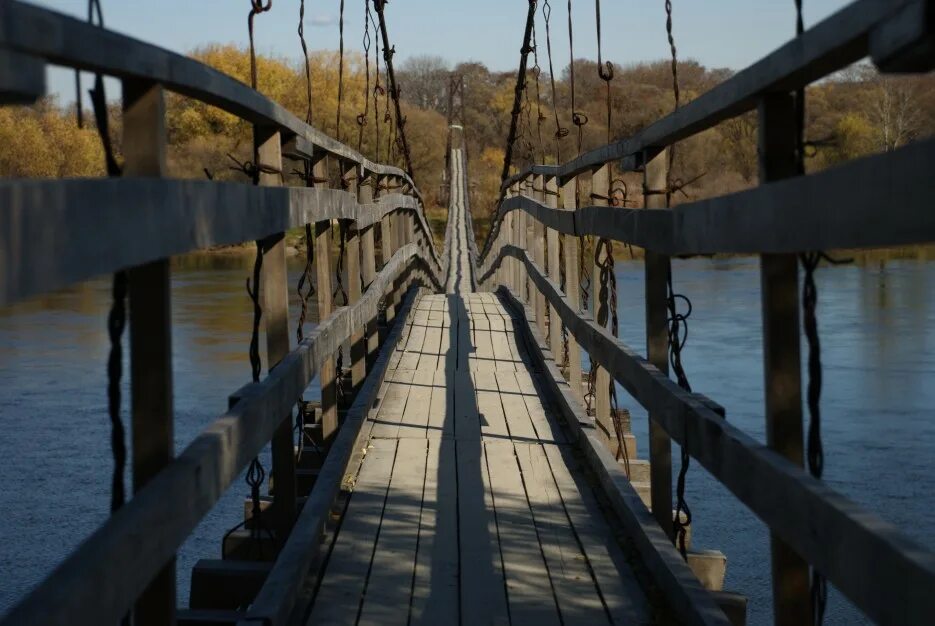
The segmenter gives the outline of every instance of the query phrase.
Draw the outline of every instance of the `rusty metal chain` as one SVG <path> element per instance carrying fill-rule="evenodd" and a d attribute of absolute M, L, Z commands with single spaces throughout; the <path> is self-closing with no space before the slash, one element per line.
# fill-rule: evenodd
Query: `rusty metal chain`
<path fill-rule="evenodd" d="M 267 0 L 265 6 L 262 0 L 250 0 L 251 8 L 248 18 L 248 27 L 251 77 L 251 86 L 255 91 L 257 88 L 257 73 L 256 58 L 254 40 L 254 20 L 256 15 L 270 10 L 272 6 L 272 0 Z"/>
<path fill-rule="evenodd" d="M 692 305 L 687 296 L 674 292 L 672 278 L 671 263 L 667 263 L 666 269 L 668 318 L 667 320 L 669 363 L 679 386 L 688 392 L 692 391 L 681 361 L 681 352 L 688 338 L 688 328 L 687 321 L 692 312 Z M 678 548 L 683 557 L 687 560 L 687 530 L 692 520 L 692 514 L 685 497 L 686 478 L 690 463 L 690 456 L 688 452 L 688 435 L 686 422 L 680 449 L 680 467 L 676 487 L 676 509 L 673 519 L 673 527 Z M 688 309 L 683 312 L 678 310 L 678 301 L 684 302 Z"/>
<path fill-rule="evenodd" d="M 396 46 L 390 46 L 384 11 L 387 0 L 373 0 L 375 10 L 377 14 L 383 41 L 383 52 L 389 88 L 388 92 L 394 103 L 396 122 L 394 132 L 398 134 L 394 138 L 394 142 L 403 153 L 407 174 L 414 183 L 415 178 L 413 171 L 411 154 L 405 131 L 406 118 L 402 114 L 400 99 L 401 91 L 396 79 L 392 61 Z"/>
<path fill-rule="evenodd" d="M 537 141 L 542 163 L 545 163 L 545 156 L 544 147 L 542 139 L 542 122 L 547 119 L 545 115 L 542 111 L 540 82 L 541 68 L 539 64 L 538 55 L 536 31 L 536 26 L 534 21 L 532 31 L 532 48 L 534 63 L 533 72 L 535 83 L 537 121 L 536 125 Z"/>
<path fill-rule="evenodd" d="M 339 60 L 338 83 L 338 90 L 336 116 L 336 122 L 335 139 L 342 142 L 341 133 L 341 119 L 344 94 L 344 10 L 345 0 L 340 0 L 339 11 Z"/>
<path fill-rule="evenodd" d="M 364 22 L 363 46 L 365 63 L 365 85 L 363 101 L 364 101 L 364 111 L 357 116 L 357 123 L 359 128 L 357 152 L 362 152 L 362 142 L 364 133 L 364 129 L 368 122 L 370 95 L 370 55 L 371 39 L 369 29 L 371 18 L 370 5 L 369 0 L 364 0 L 365 7 Z"/>
<path fill-rule="evenodd" d="M 559 119 L 557 101 L 555 77 L 553 65 L 551 45 L 550 28 L 551 6 L 549 0 L 544 0 L 542 12 L 545 24 L 547 52 L 551 90 L 551 96 L 555 125 L 555 134 L 554 132 L 556 162 L 561 164 L 561 160 L 560 140 L 568 136 L 569 132 L 568 128 L 562 126 Z"/>
<path fill-rule="evenodd" d="M 303 54 L 306 85 L 306 91 L 307 109 L 305 121 L 310 125 L 312 124 L 312 100 L 311 71 L 307 45 L 304 34 L 305 0 L 300 0 L 299 20 L 297 29 Z"/>
<path fill-rule="evenodd" d="M 582 111 L 577 110 L 576 104 L 575 75 L 575 67 L 573 37 L 572 0 L 568 0 L 567 4 L 568 14 L 568 26 L 569 56 L 570 60 L 569 65 L 570 98 L 571 104 L 571 115 L 572 123 L 577 127 L 577 151 L 580 156 L 583 140 L 583 128 L 588 122 L 588 116 Z"/>
<path fill-rule="evenodd" d="M 609 61 L 603 62 L 602 56 L 602 52 L 600 0 L 595 0 L 596 24 L 597 48 L 597 69 L 600 79 L 604 81 L 606 86 L 606 95 L 607 143 L 609 144 L 612 140 L 612 109 L 611 82 L 614 77 L 614 68 L 612 62 Z"/>
<path fill-rule="evenodd" d="M 373 91 L 373 100 L 375 137 L 374 158 L 379 163 L 380 139 L 380 127 L 378 101 L 379 96 L 386 96 L 386 92 L 380 82 L 380 67 L 379 63 L 380 55 L 380 41 L 378 37 L 374 37 L 374 43 L 375 81 Z M 376 33 L 377 31 L 377 25 L 373 16 L 372 12 L 368 12 L 371 25 Z"/>
<path fill-rule="evenodd" d="M 514 87 L 514 95 L 510 121 L 510 125 L 507 137 L 501 176 L 501 200 L 505 191 L 502 184 L 509 178 L 513 159 L 513 149 L 518 137 L 519 124 L 521 123 L 522 102 L 523 94 L 526 88 L 526 71 L 528 56 L 532 51 L 531 38 L 535 12 L 538 0 L 528 0 L 528 9 L 523 41 L 520 53 L 520 58 L 516 81 Z"/>

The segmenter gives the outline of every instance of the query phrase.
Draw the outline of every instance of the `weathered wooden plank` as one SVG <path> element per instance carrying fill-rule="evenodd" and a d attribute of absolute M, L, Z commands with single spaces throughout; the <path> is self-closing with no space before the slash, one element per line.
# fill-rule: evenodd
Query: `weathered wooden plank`
<path fill-rule="evenodd" d="M 497 372 L 494 378 L 498 389 L 504 416 L 508 425 L 510 437 L 515 440 L 520 439 L 535 441 L 539 438 L 523 396 L 524 393 L 534 393 L 531 388 L 531 384 L 527 386 L 521 386 L 516 372 Z"/>
<path fill-rule="evenodd" d="M 397 440 L 371 440 L 330 557 L 328 566 L 313 604 L 308 624 L 356 624 L 362 597 L 366 589 L 378 539 L 397 453 Z"/>
<path fill-rule="evenodd" d="M 517 312 L 524 315 L 524 326 L 532 352 L 532 358 L 540 365 L 547 388 L 553 395 L 568 424 L 572 429 L 590 467 L 596 474 L 602 489 L 640 554 L 644 565 L 649 569 L 674 613 L 684 624 L 717 624 L 725 626 L 729 623 L 652 517 L 620 466 L 597 435 L 593 425 L 572 393 L 553 361 L 544 359 L 547 349 L 545 341 L 532 321 L 534 313 L 530 308 L 525 308 L 512 294 L 504 292 L 504 296 Z"/>
<path fill-rule="evenodd" d="M 247 619 L 267 620 L 275 624 L 284 624 L 293 612 L 305 575 L 320 558 L 321 543 L 320 538 L 352 459 L 369 435 L 362 433 L 366 418 L 382 384 L 391 353 L 402 336 L 402 325 L 397 325 L 388 335 L 373 365 L 371 372 L 348 411 L 344 425 L 330 449 L 311 492 L 291 534 L 279 554 L 273 568 L 247 614 Z M 403 303 L 403 313 L 409 313 L 416 294 L 410 291 Z"/>
<path fill-rule="evenodd" d="M 546 409 L 543 403 L 543 397 L 532 376 L 527 369 L 519 369 L 515 374 L 521 390 L 526 409 L 535 428 L 537 437 L 541 441 L 545 441 L 563 443 L 567 442 L 567 438 L 557 420 Z"/>
<path fill-rule="evenodd" d="M 513 442 L 485 440 L 484 447 L 489 472 L 488 476 L 494 509 L 496 514 L 499 542 L 505 576 L 511 624 L 533 625 L 561 623 L 553 587 L 553 582 L 540 547 L 540 541 L 527 498 L 526 490 L 515 455 Z"/>
<path fill-rule="evenodd" d="M 616 380 L 643 406 L 655 415 L 670 437 L 681 445 L 769 526 L 773 531 L 820 570 L 840 590 L 867 614 L 881 622 L 896 616 L 922 620 L 935 609 L 935 597 L 922 591 L 935 585 L 935 554 L 905 536 L 901 531 L 847 499 L 723 419 L 702 400 L 682 389 L 639 355 L 588 319 L 574 313 L 557 286 L 550 282 L 524 251 L 513 248 L 504 251 L 523 260 L 538 288 L 555 304 L 567 327 L 587 351 L 606 366 Z M 852 563 L 875 562 L 874 575 Z"/>
<path fill-rule="evenodd" d="M 564 251 L 565 291 L 572 305 L 579 304 L 581 299 L 580 288 L 579 246 L 585 244 L 575 236 L 562 234 Z M 580 346 L 572 338 L 568 337 L 567 379 L 572 390 L 581 395 L 582 370 Z M 576 176 L 564 181 L 561 187 L 561 203 L 562 209 L 576 217 L 577 202 L 577 190 L 578 180 Z"/>
<path fill-rule="evenodd" d="M 416 369 L 427 370 L 435 370 L 439 365 L 440 355 L 442 359 L 443 357 L 441 350 L 442 344 L 442 336 L 446 333 L 439 323 L 438 325 L 427 325 L 425 329 L 425 336 L 421 351 L 421 354 Z"/>
<path fill-rule="evenodd" d="M 652 624 L 651 608 L 645 595 L 634 575 L 589 485 L 581 476 L 578 462 L 568 447 L 543 444 L 542 449 L 552 472 L 564 510 L 587 558 L 594 580 L 601 592 L 607 612 L 614 624 Z"/>
<path fill-rule="evenodd" d="M 481 624 L 504 625 L 511 623 L 508 614 L 505 581 L 499 546 L 498 529 L 484 449 L 478 438 L 462 439 L 459 431 L 459 437 L 456 441 L 457 461 L 460 564 L 460 603 L 462 624 Z"/>
<path fill-rule="evenodd" d="M 430 376 L 434 376 L 434 369 L 431 373 L 426 371 L 414 370 L 410 382 L 410 387 L 405 409 L 400 420 L 400 427 L 398 437 L 403 438 L 424 438 L 428 437 L 427 426 L 430 416 L 431 403 L 433 392 L 433 387 Z"/>
<path fill-rule="evenodd" d="M 413 369 L 398 369 L 390 371 L 385 380 L 382 399 L 375 415 L 371 418 L 374 423 L 371 435 L 375 438 L 398 438 L 400 434 L 400 429 L 406 409 L 414 373 Z"/>
<path fill-rule="evenodd" d="M 472 372 L 471 376 L 473 380 L 481 434 L 488 437 L 509 437 L 510 434 L 500 397 L 497 381 L 498 372 L 492 368 L 480 367 Z"/>
<path fill-rule="evenodd" d="M 427 426 L 428 437 L 435 438 L 442 437 L 447 438 L 454 435 L 454 390 L 453 377 L 448 374 L 445 369 L 439 369 L 432 373 L 432 393 L 430 402 Z M 453 384 L 448 385 L 449 381 Z"/>
<path fill-rule="evenodd" d="M 394 467 L 367 584 L 358 624 L 362 626 L 373 625 L 408 625 L 412 587 L 415 575 L 416 560 L 421 528 L 420 521 L 426 477 L 426 461 L 429 442 L 425 439 L 400 439 L 397 449 L 397 462 Z"/>
<path fill-rule="evenodd" d="M 592 567 L 578 540 L 565 509 L 551 467 L 540 444 L 523 444 L 515 443 L 515 452 L 541 548 L 547 564 L 552 585 L 563 623 L 569 625 L 611 624 L 595 581 L 592 576 Z M 510 571 L 507 563 L 508 580 Z"/>
<path fill-rule="evenodd" d="M 433 440 L 429 439 L 425 476 L 423 505 L 419 522 L 419 545 L 412 591 L 411 624 L 453 624 L 458 622 L 460 613 L 459 600 L 459 547 L 457 502 L 458 492 L 456 468 L 455 442 L 451 440 Z"/>

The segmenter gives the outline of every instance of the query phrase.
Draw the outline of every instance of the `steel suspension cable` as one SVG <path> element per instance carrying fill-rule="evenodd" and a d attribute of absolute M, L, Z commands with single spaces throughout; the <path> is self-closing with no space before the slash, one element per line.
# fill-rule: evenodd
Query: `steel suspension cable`
<path fill-rule="evenodd" d="M 507 139 L 503 165 L 501 175 L 501 201 L 505 191 L 502 184 L 508 179 L 513 157 L 513 147 L 516 140 L 522 105 L 522 99 L 526 84 L 528 54 L 532 51 L 531 42 L 532 29 L 534 21 L 537 0 L 528 0 L 528 9 L 516 81 L 514 88 L 514 97 L 510 124 Z"/>
<path fill-rule="evenodd" d="M 550 31 L 551 6 L 549 0 L 544 0 L 542 11 L 546 30 L 546 40 L 552 103 L 555 125 L 555 151 L 556 163 L 562 163 L 560 145 L 560 140 L 566 137 L 569 133 L 568 128 L 561 126 L 559 118 L 555 78 L 552 55 Z"/>
<path fill-rule="evenodd" d="M 364 101 L 364 111 L 357 116 L 357 123 L 359 128 L 357 152 L 362 152 L 362 142 L 364 133 L 364 129 L 368 122 L 370 95 L 370 52 L 371 40 L 369 29 L 371 18 L 370 5 L 369 0 L 364 0 L 365 7 L 364 24 L 363 46 L 365 62 L 365 85 L 363 101 Z"/>

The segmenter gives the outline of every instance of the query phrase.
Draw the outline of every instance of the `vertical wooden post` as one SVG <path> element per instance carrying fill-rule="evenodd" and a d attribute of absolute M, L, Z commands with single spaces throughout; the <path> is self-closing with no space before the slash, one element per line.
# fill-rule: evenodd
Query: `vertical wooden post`
<path fill-rule="evenodd" d="M 132 268 L 129 272 L 130 343 L 132 430 L 133 490 L 138 493 L 174 456 L 173 427 L 173 389 L 171 339 L 170 271 L 168 258 Z M 127 79 L 123 84 L 124 153 L 125 157 L 123 176 L 161 177 L 166 175 L 166 138 L 164 93 L 161 85 Z M 175 560 L 171 559 L 160 571 L 138 599 L 135 606 L 135 622 L 143 626 L 174 624 L 176 604 Z"/>
<path fill-rule="evenodd" d="M 398 248 L 397 237 L 398 228 L 396 222 L 399 212 L 388 213 L 381 219 L 382 255 L 384 266 L 392 257 L 394 253 Z M 386 307 L 385 312 L 387 325 L 395 318 L 395 284 L 391 284 L 386 291 L 385 301 Z M 384 187 L 378 189 L 381 196 L 386 193 L 388 193 L 389 177 L 380 177 L 379 180 L 384 183 Z"/>
<path fill-rule="evenodd" d="M 333 311 L 332 291 L 332 281 L 330 220 L 315 223 L 315 264 L 317 284 L 316 292 L 319 318 L 323 322 Z M 322 421 L 322 438 L 328 444 L 338 427 L 337 404 L 337 385 L 335 359 L 333 355 L 328 355 L 323 360 L 319 369 L 319 375 L 321 391 Z M 313 174 L 316 179 L 327 179 L 327 166 L 323 159 L 313 165 Z"/>
<path fill-rule="evenodd" d="M 580 312 L 579 242 L 576 236 L 563 234 L 565 276 L 566 284 L 566 295 L 576 312 Z M 568 340 L 568 365 L 567 374 L 570 387 L 573 393 L 579 400 L 583 400 L 581 384 L 582 378 L 581 357 L 580 346 L 573 336 L 569 335 Z M 576 211 L 577 177 L 573 177 L 564 181 L 561 187 L 561 205 L 565 210 Z"/>
<path fill-rule="evenodd" d="M 614 454 L 618 454 L 614 425 L 611 416 L 611 407 L 609 394 L 610 380 L 608 371 L 599 365 L 595 364 L 596 372 L 594 390 L 594 399 L 595 417 L 598 427 L 604 434 L 610 448 Z M 593 171 L 591 182 L 591 198 L 594 205 L 605 206 L 609 203 L 607 199 L 610 184 L 610 165 L 606 164 Z M 594 257 L 592 261 L 592 267 L 590 291 L 592 306 L 592 316 L 597 320 L 599 305 L 600 283 L 600 264 L 606 260 L 606 254 L 602 252 L 600 257 Z M 593 241 L 597 246 L 597 238 Z M 608 299 L 613 296 L 608 293 Z"/>
<path fill-rule="evenodd" d="M 369 288 L 376 275 L 376 266 L 374 232 L 374 225 L 371 224 L 363 229 L 360 235 L 361 239 L 361 271 L 364 288 Z M 368 370 L 376 358 L 379 346 L 379 339 L 377 331 L 377 320 L 374 318 L 366 324 L 366 366 Z M 360 204 L 371 204 L 374 199 L 374 187 L 376 183 L 376 175 L 372 175 L 361 179 L 358 190 L 358 196 Z"/>
<path fill-rule="evenodd" d="M 797 257 L 793 254 L 763 254 L 761 258 L 761 301 L 762 305 L 767 445 L 797 465 L 803 466 L 803 442 L 798 279 Z M 795 102 L 791 94 L 771 94 L 762 99 L 759 109 L 759 151 L 761 184 L 797 175 Z M 772 575 L 775 624 L 782 626 L 811 622 L 811 606 L 809 565 L 775 534 L 771 534 Z"/>
<path fill-rule="evenodd" d="M 524 219 L 525 231 L 524 241 L 526 244 L 523 248 L 528 251 L 534 248 L 535 234 L 535 218 L 530 215 L 525 215 Z M 527 304 L 535 310 L 535 298 L 537 291 L 535 284 L 530 276 L 527 272 Z M 531 176 L 524 179 L 522 183 L 525 193 L 528 197 L 536 199 L 533 182 L 533 177 Z M 533 259 L 535 258 L 533 250 Z"/>
<path fill-rule="evenodd" d="M 550 279 L 557 284 L 561 283 L 559 256 L 559 236 L 557 230 L 550 228 L 545 228 L 546 232 L 547 258 L 547 272 Z M 549 343 L 553 358 L 557 364 L 561 364 L 563 359 L 562 325 L 556 308 L 550 302 L 548 306 L 549 314 Z M 558 183 L 554 176 L 544 178 L 545 185 L 546 203 L 550 208 L 558 208 Z"/>
<path fill-rule="evenodd" d="M 352 306 L 360 300 L 362 294 L 361 285 L 362 274 L 360 249 L 361 245 L 361 234 L 358 230 L 356 223 L 352 222 L 348 225 L 348 236 L 346 248 L 347 287 L 348 293 L 348 305 Z M 366 351 L 364 327 L 355 327 L 352 331 L 350 339 L 350 353 L 352 386 L 354 395 L 358 391 L 366 375 Z M 348 187 L 348 192 L 356 196 L 360 203 L 360 183 L 361 169 L 358 164 L 352 162 L 347 164 L 345 172 L 353 175 L 347 177 Z"/>
<path fill-rule="evenodd" d="M 644 255 L 647 359 L 663 373 L 668 374 L 667 275 L 670 260 L 667 256 L 645 249 Z M 673 538 L 672 505 L 671 440 L 666 432 L 655 420 L 652 412 L 649 417 L 649 451 L 651 467 L 651 503 L 654 516 L 667 535 Z M 664 150 L 656 154 L 644 153 L 644 177 L 643 181 L 644 209 L 666 208 L 667 156 Z"/>
<path fill-rule="evenodd" d="M 260 242 L 264 255 L 260 278 L 262 317 L 266 332 L 267 366 L 271 372 L 290 351 L 290 336 L 288 320 L 288 291 L 284 233 L 276 233 Z M 296 487 L 294 442 L 291 413 L 282 420 L 275 432 L 271 442 L 272 464 L 272 475 L 274 483 L 274 515 L 273 525 L 280 539 L 284 540 L 290 532 L 296 516 Z M 278 170 L 282 168 L 280 131 L 269 128 L 256 126 L 254 130 L 254 140 L 260 163 Z M 260 172 L 258 183 L 262 186 L 278 186 L 282 183 L 280 174 Z"/>
<path fill-rule="evenodd" d="M 532 244 L 534 260 L 540 271 L 545 272 L 545 233 L 544 224 L 532 217 L 533 227 L 533 240 Z M 534 309 L 539 330 L 542 335 L 546 337 L 545 316 L 545 297 L 537 288 L 534 298 Z M 540 175 L 533 178 L 533 189 L 534 197 L 539 203 L 544 203 L 544 177 Z"/>
<path fill-rule="evenodd" d="M 515 233 L 514 238 L 518 247 L 522 250 L 526 250 L 527 214 L 523 211 L 517 211 L 514 231 Z M 516 289 L 516 295 L 523 301 L 528 302 L 529 295 L 527 291 L 528 279 L 528 274 L 525 265 L 522 261 L 518 261 L 517 265 L 518 271 Z M 515 183 L 514 187 L 516 196 L 521 195 L 520 185 Z"/>

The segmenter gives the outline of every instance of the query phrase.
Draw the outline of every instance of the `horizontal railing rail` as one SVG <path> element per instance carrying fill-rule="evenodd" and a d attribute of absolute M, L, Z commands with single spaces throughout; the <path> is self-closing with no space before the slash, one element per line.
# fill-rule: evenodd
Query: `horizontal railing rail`
<path fill-rule="evenodd" d="M 814 250 L 881 247 L 935 242 L 935 221 L 930 190 L 931 164 L 935 162 L 935 139 L 906 145 L 892 152 L 860 158 L 816 174 L 773 182 L 724 196 L 681 204 L 671 209 L 650 210 L 607 206 L 587 206 L 572 210 L 550 207 L 525 194 L 504 199 L 492 224 L 491 237 L 497 238 L 505 215 L 519 209 L 551 229 L 567 235 L 603 237 L 673 256 L 718 253 L 788 253 Z"/>
<path fill-rule="evenodd" d="M 610 372 L 611 376 L 658 421 L 674 442 L 687 446 L 690 454 L 804 558 L 814 565 L 847 597 L 873 619 L 882 623 L 923 623 L 935 609 L 935 596 L 927 591 L 935 587 L 935 552 L 908 538 L 904 533 L 807 474 L 804 470 L 750 437 L 710 408 L 704 399 L 681 388 L 678 384 L 571 303 L 556 282 L 546 275 L 524 250 L 514 245 L 504 245 L 488 270 L 478 278 L 483 284 L 506 258 L 517 259 L 525 268 L 528 276 L 556 313 L 564 327 L 596 363 Z"/>
<path fill-rule="evenodd" d="M 119 511 L 106 521 L 40 584 L 3 618 L 2 624 L 71 624 L 79 614 L 86 623 L 118 623 L 160 569 L 171 560 L 188 536 L 250 461 L 262 450 L 316 374 L 322 362 L 376 315 L 383 293 L 417 261 L 425 269 L 426 260 L 416 244 L 410 243 L 398 249 L 355 305 L 340 308 L 324 320 L 261 381 L 247 385 L 234 394 L 232 407 L 209 426 Z M 434 288 L 442 288 L 426 273 Z"/>
<path fill-rule="evenodd" d="M 158 259 L 213 247 L 256 240 L 305 224 L 339 219 L 354 220 L 359 230 L 374 224 L 391 212 L 405 210 L 417 215 L 417 225 L 428 241 L 433 235 L 416 198 L 396 193 L 383 195 L 374 203 L 359 204 L 355 194 L 336 189 L 297 187 L 262 187 L 238 183 L 144 178 L 114 178 L 108 179 L 0 181 L 0 307 L 30 296 L 47 292 L 96 276 Z M 444 264 L 430 247 L 428 261 L 438 279 L 444 281 Z"/>
<path fill-rule="evenodd" d="M 367 172 L 398 177 L 410 185 L 418 197 L 418 192 L 409 176 L 401 168 L 374 163 L 352 148 L 310 126 L 279 104 L 237 80 L 199 61 L 53 11 L 14 0 L 8 0 L 0 4 L 0 47 L 43 59 L 51 63 L 81 70 L 96 72 L 123 79 L 137 79 L 158 83 L 169 90 L 219 108 L 256 125 L 275 128 L 283 132 L 283 142 L 295 150 L 295 155 L 304 158 L 317 159 L 327 154 L 358 164 Z"/>
<path fill-rule="evenodd" d="M 616 161 L 621 172 L 638 170 L 657 153 L 670 145 L 715 126 L 721 122 L 756 108 L 764 94 L 794 91 L 862 59 L 870 55 L 879 66 L 891 61 L 899 69 L 900 53 L 917 45 L 924 45 L 927 35 L 925 23 L 931 11 L 929 0 L 858 0 L 826 18 L 797 37 L 722 83 L 630 137 L 593 149 L 559 165 L 534 165 L 504 180 L 501 185 L 501 200 L 511 186 L 536 174 L 564 180 Z M 487 236 L 480 257 L 485 257 L 492 240 Z"/>

